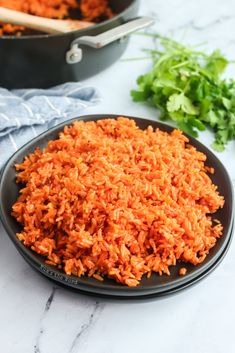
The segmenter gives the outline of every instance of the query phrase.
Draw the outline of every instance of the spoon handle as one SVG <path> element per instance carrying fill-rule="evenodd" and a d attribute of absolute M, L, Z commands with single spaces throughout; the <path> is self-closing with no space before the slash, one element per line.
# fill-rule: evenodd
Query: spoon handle
<path fill-rule="evenodd" d="M 12 10 L 2 7 L 0 7 L 0 22 L 8 23 L 16 25 L 20 25 L 33 29 L 44 32 L 53 34 L 54 33 L 61 33 L 66 32 L 66 28 L 64 28 L 63 23 L 64 21 L 50 19 L 42 17 L 35 16 Z"/>

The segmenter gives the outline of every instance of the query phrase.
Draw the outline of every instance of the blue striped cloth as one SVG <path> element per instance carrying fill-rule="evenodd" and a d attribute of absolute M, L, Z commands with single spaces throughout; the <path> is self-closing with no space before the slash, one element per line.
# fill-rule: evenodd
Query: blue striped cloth
<path fill-rule="evenodd" d="M 5 163 L 8 158 L 24 144 L 34 137 L 58 123 L 77 116 L 86 108 L 99 102 L 99 98 L 96 91 L 93 87 L 86 87 L 80 83 L 71 82 L 48 89 L 22 89 L 10 91 L 0 87 L 0 168 Z"/>

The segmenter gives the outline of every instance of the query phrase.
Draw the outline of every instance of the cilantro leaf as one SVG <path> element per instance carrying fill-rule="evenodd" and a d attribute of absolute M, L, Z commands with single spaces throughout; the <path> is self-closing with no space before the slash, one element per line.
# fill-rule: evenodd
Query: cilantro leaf
<path fill-rule="evenodd" d="M 168 112 L 172 112 L 177 111 L 181 109 L 184 112 L 191 115 L 197 115 L 198 113 L 198 109 L 194 106 L 193 105 L 191 100 L 182 93 L 180 94 L 174 94 L 169 97 L 167 104 L 167 108 Z"/>

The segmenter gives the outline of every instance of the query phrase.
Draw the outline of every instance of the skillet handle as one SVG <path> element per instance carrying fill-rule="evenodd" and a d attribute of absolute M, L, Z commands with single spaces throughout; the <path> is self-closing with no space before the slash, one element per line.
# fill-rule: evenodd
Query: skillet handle
<path fill-rule="evenodd" d="M 74 40 L 71 44 L 70 50 L 66 54 L 66 62 L 69 64 L 73 64 L 77 63 L 81 61 L 83 56 L 82 50 L 78 45 L 84 45 L 89 46 L 96 49 L 99 49 L 109 44 L 130 34 L 136 31 L 147 27 L 153 25 L 154 21 L 152 18 L 146 17 L 139 17 L 139 18 L 129 21 L 126 23 L 105 32 L 95 36 L 83 36 L 78 38 Z"/>

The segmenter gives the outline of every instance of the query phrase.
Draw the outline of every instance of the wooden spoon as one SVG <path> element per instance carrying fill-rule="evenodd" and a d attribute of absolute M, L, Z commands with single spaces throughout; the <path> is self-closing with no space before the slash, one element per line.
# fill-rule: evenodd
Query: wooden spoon
<path fill-rule="evenodd" d="M 86 28 L 90 26 L 94 25 L 94 22 L 90 22 L 74 20 L 58 20 L 45 18 L 43 17 L 35 16 L 12 10 L 0 6 L 0 22 L 23 26 L 26 27 L 51 34 L 72 32 L 72 31 Z"/>

